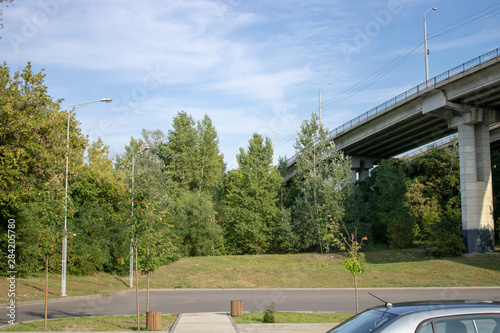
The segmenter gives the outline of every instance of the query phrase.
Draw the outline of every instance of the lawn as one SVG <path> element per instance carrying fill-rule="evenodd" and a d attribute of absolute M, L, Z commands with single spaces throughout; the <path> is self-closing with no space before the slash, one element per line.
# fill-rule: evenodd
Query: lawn
<path fill-rule="evenodd" d="M 74 318 L 52 319 L 48 320 L 48 330 L 44 330 L 44 321 L 42 320 L 23 323 L 19 323 L 14 326 L 10 325 L 0 328 L 1 331 L 11 331 L 15 332 L 24 331 L 57 331 L 61 332 L 82 331 L 137 331 L 137 316 L 98 316 L 96 317 L 84 317 Z M 162 315 L 162 330 L 167 331 L 172 327 L 178 315 Z M 141 331 L 146 329 L 146 316 L 142 315 L 140 318 Z"/>

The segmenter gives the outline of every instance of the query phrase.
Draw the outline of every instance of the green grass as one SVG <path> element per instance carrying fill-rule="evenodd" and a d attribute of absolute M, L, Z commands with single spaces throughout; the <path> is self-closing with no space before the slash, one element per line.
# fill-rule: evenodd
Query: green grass
<path fill-rule="evenodd" d="M 75 318 L 53 319 L 48 319 L 48 330 L 43 330 L 44 322 L 43 320 L 24 323 L 19 323 L 15 325 L 9 325 L 2 328 L 0 330 L 9 332 L 32 331 L 111 331 L 137 331 L 137 316 L 97 316 L 95 317 L 83 317 Z M 178 315 L 162 315 L 162 330 L 167 331 L 172 327 Z M 146 330 L 146 316 L 143 314 L 140 318 L 140 322 L 141 330 Z"/>
<path fill-rule="evenodd" d="M 347 319 L 353 315 L 353 313 L 305 313 L 301 312 L 297 313 L 291 312 L 275 312 L 274 314 L 276 323 L 339 323 Z M 239 324 L 256 323 L 263 323 L 263 313 L 245 313 L 241 316 L 233 317 L 234 321 Z"/>
<path fill-rule="evenodd" d="M 353 288 L 353 278 L 344 267 L 342 254 L 308 254 L 227 256 L 184 258 L 170 265 L 159 268 L 152 276 L 150 287 L 154 289 L 174 288 Z M 500 252 L 485 254 L 464 255 L 460 257 L 436 259 L 417 249 L 408 250 L 379 250 L 366 253 L 369 270 L 359 278 L 359 287 L 456 287 L 479 286 L 500 286 Z M 128 276 L 116 277 L 103 273 L 85 277 L 67 276 L 67 296 L 77 296 L 95 294 L 104 294 L 128 289 Z M 16 279 L 16 293 L 17 301 L 44 300 L 44 275 L 33 277 Z M 59 298 L 61 278 L 60 274 L 51 274 L 49 282 L 49 298 Z M 5 279 L 0 279 L 0 303 L 8 303 L 9 282 Z M 140 277 L 139 287 L 146 289 L 146 277 Z"/>
<path fill-rule="evenodd" d="M 94 317 L 89 317 L 54 319 L 48 319 L 48 330 L 43 330 L 44 320 L 35 321 L 24 323 L 19 323 L 14 326 L 9 325 L 0 329 L 0 331 L 13 332 L 44 331 L 63 331 L 67 332 L 76 331 L 137 331 L 137 327 L 136 316 L 98 316 Z M 275 312 L 276 323 L 338 323 L 343 321 L 352 316 L 352 313 L 311 313 Z M 237 317 L 232 318 L 237 324 L 256 323 L 263 323 L 263 313 L 245 313 L 241 316 Z M 178 315 L 162 315 L 162 330 L 167 331 L 172 327 Z M 140 316 L 141 330 L 146 330 L 145 316 Z"/>

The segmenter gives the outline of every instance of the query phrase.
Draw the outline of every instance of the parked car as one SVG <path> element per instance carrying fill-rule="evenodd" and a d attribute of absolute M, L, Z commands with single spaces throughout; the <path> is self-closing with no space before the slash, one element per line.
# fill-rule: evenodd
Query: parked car
<path fill-rule="evenodd" d="M 368 309 L 354 316 L 328 331 L 327 333 L 500 333 L 500 302 L 480 301 L 426 301 L 428 302 L 389 303 Z"/>

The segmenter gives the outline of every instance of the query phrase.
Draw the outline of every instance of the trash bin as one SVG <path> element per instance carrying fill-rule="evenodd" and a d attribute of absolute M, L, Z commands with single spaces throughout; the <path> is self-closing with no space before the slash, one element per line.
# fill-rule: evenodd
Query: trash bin
<path fill-rule="evenodd" d="M 241 300 L 235 300 L 231 301 L 231 315 L 232 317 L 241 316 L 243 311 L 243 301 Z"/>
<path fill-rule="evenodd" d="M 162 330 L 161 317 L 161 311 L 150 311 L 146 313 L 146 322 L 147 330 L 150 331 L 160 331 Z"/>

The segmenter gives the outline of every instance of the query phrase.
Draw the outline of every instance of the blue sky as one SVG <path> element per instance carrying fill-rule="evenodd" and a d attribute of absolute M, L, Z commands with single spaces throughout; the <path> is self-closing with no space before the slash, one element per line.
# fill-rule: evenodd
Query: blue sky
<path fill-rule="evenodd" d="M 217 130 L 228 169 L 237 168 L 236 157 L 239 147 L 246 147 L 254 132 L 274 139 L 276 161 L 279 156 L 293 156 L 295 135 L 302 121 L 318 110 L 318 93 L 321 88 L 323 122 L 332 129 L 424 81 L 423 16 L 427 9 L 435 7 L 439 10 L 427 12 L 427 23 L 430 77 L 434 76 L 500 46 L 500 1 L 484 0 L 230 0 L 170 0 L 166 1 L 96 0 L 77 1 L 65 0 L 14 0 L 13 4 L 3 10 L 3 28 L 0 43 L 0 57 L 14 71 L 23 68 L 29 60 L 37 71 L 44 68 L 50 96 L 63 100 L 62 107 L 109 97 L 114 102 L 91 104 L 76 111 L 83 132 L 92 140 L 101 136 L 113 154 L 121 153 L 132 137 L 139 138 L 142 129 L 168 131 L 177 112 L 183 110 L 199 121 L 207 113 Z"/>

